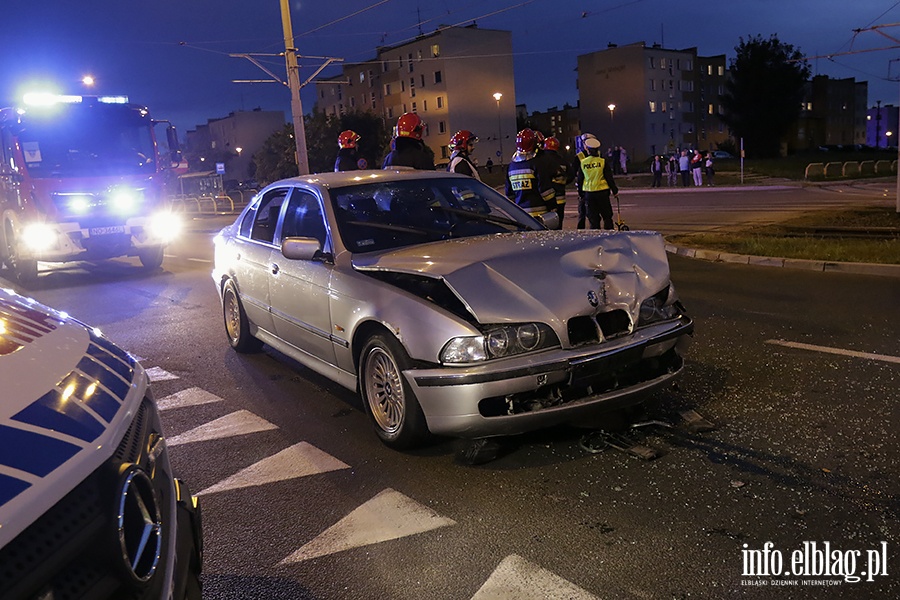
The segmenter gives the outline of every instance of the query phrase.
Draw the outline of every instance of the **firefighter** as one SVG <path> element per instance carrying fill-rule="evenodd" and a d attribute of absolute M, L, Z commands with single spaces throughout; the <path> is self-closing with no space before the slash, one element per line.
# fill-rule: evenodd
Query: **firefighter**
<path fill-rule="evenodd" d="M 538 134 L 529 127 L 518 132 L 516 140 L 516 150 L 508 167 L 506 182 L 506 196 L 535 218 L 551 211 L 555 211 L 556 207 L 555 193 L 552 186 L 552 174 L 547 167 L 547 163 L 538 157 Z"/>
<path fill-rule="evenodd" d="M 559 153 L 560 145 L 559 141 L 556 137 L 550 136 L 544 142 L 544 154 L 548 163 L 551 165 L 553 175 L 551 180 L 555 195 L 556 209 L 561 223 L 563 223 L 566 198 L 566 186 L 574 180 L 575 174 L 571 164 L 562 157 Z"/>
<path fill-rule="evenodd" d="M 579 169 L 576 175 L 576 187 L 583 195 L 586 215 L 590 229 L 599 229 L 601 217 L 603 228 L 609 230 L 614 228 L 613 219 L 613 213 L 610 201 L 610 193 L 618 195 L 618 188 L 613 177 L 612 165 L 604 158 L 600 156 L 601 143 L 596 137 L 592 136 L 583 140 L 584 151 L 578 153 Z M 580 222 L 578 228 L 583 228 Z"/>
<path fill-rule="evenodd" d="M 465 174 L 480 180 L 480 175 L 470 156 L 478 139 L 471 131 L 465 130 L 460 130 L 450 138 L 451 160 L 446 169 L 450 172 Z"/>
<path fill-rule="evenodd" d="M 357 133 L 351 130 L 346 130 L 341 132 L 338 138 L 339 149 L 334 168 L 335 172 L 342 171 L 350 171 L 360 169 L 364 169 L 368 166 L 366 159 L 358 157 L 358 144 L 360 137 Z"/>
<path fill-rule="evenodd" d="M 383 169 L 400 166 L 411 167 L 415 169 L 430 170 L 435 170 L 433 153 L 422 140 L 422 136 L 425 126 L 421 118 L 415 113 L 405 113 L 400 116 L 394 129 L 394 137 L 392 141 L 392 151 L 384 158 Z"/>

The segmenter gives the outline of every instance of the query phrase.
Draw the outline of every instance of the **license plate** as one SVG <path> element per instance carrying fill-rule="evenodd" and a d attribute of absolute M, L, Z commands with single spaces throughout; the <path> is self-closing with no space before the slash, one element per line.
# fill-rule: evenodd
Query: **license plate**
<path fill-rule="evenodd" d="M 123 225 L 121 226 L 116 226 L 98 227 L 90 228 L 89 232 L 91 236 L 97 236 L 113 234 L 118 234 L 125 233 L 125 226 Z"/>

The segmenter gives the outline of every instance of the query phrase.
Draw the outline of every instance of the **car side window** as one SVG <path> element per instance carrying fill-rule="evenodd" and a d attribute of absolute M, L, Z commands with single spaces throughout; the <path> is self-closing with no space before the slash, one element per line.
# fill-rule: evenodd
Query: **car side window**
<path fill-rule="evenodd" d="M 326 228 L 322 211 L 318 198 L 313 194 L 305 190 L 293 189 L 283 220 L 281 234 L 282 239 L 289 237 L 307 237 L 317 239 L 323 249 L 326 243 Z"/>
<path fill-rule="evenodd" d="M 279 215 L 284 202 L 290 190 L 291 189 L 290 188 L 278 188 L 271 190 L 264 195 L 257 208 L 250 233 L 250 238 L 254 240 L 271 244 L 274 240 Z"/>

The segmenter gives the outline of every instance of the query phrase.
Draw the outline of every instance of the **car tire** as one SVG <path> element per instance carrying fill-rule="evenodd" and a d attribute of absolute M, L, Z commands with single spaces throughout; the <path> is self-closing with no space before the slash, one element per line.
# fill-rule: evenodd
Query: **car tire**
<path fill-rule="evenodd" d="M 223 316 L 226 333 L 231 347 L 239 353 L 251 353 L 259 351 L 262 346 L 262 342 L 250 334 L 249 323 L 244 308 L 240 300 L 235 284 L 230 280 L 223 285 Z"/>
<path fill-rule="evenodd" d="M 16 240 L 11 225 L 8 224 L 6 228 L 7 253 L 6 264 L 13 273 L 14 279 L 21 284 L 27 284 L 36 280 L 38 275 L 38 260 L 25 260 L 19 259 L 16 255 Z"/>
<path fill-rule="evenodd" d="M 411 366 L 411 361 L 400 343 L 393 336 L 379 333 L 371 337 L 362 349 L 359 362 L 359 386 L 363 404 L 373 423 L 377 435 L 386 446 L 398 450 L 403 450 L 422 445 L 429 437 L 426 421 L 420 405 L 402 372 Z"/>
<path fill-rule="evenodd" d="M 138 256 L 143 267 L 147 270 L 155 270 L 161 267 L 164 256 L 164 250 L 162 246 L 155 246 L 155 247 L 143 249 L 138 252 Z"/>

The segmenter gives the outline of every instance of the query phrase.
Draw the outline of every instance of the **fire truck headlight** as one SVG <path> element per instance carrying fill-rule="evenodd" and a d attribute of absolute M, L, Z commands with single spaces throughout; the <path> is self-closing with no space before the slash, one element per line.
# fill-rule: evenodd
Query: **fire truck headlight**
<path fill-rule="evenodd" d="M 121 214 L 129 214 L 134 212 L 139 203 L 138 194 L 131 190 L 117 190 L 113 195 L 111 199 L 112 206 L 114 211 Z"/>
<path fill-rule="evenodd" d="M 166 243 L 170 242 L 180 235 L 182 227 L 182 223 L 180 218 L 177 214 L 169 212 L 162 212 L 154 215 L 151 220 L 149 226 L 150 235 Z"/>
<path fill-rule="evenodd" d="M 54 229 L 48 225 L 43 223 L 32 223 L 24 227 L 22 231 L 21 238 L 22 243 L 28 248 L 33 251 L 43 251 L 52 247 L 56 242 L 56 235 Z"/>
<path fill-rule="evenodd" d="M 83 214 L 87 213 L 91 206 L 91 200 L 84 196 L 74 196 L 69 200 L 68 205 L 69 210 L 74 214 Z"/>

